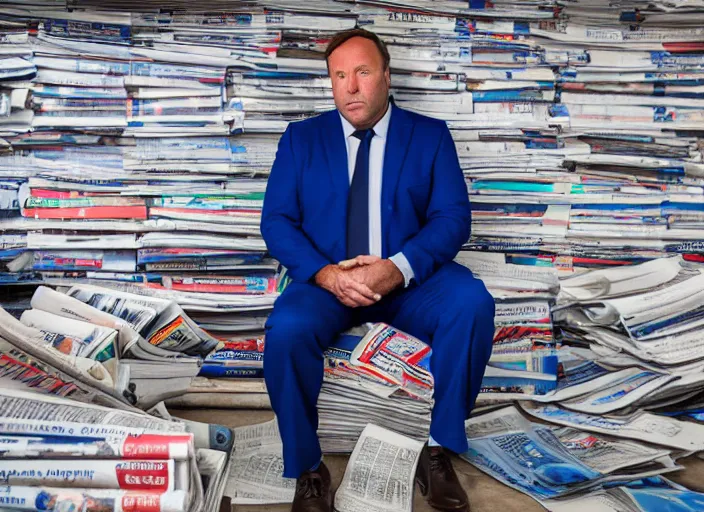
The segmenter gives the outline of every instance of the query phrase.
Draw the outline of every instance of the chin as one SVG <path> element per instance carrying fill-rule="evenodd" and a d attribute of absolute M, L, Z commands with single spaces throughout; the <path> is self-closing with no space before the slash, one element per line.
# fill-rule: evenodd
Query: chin
<path fill-rule="evenodd" d="M 361 125 L 366 123 L 369 117 L 367 112 L 362 110 L 354 110 L 356 111 L 348 112 L 347 116 L 352 123 L 353 124 Z"/>

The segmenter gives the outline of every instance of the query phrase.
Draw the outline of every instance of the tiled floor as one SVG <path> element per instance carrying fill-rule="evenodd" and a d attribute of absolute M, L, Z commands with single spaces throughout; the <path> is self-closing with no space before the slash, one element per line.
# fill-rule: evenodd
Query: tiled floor
<path fill-rule="evenodd" d="M 470 499 L 472 512 L 539 512 L 545 510 L 529 497 L 505 486 L 492 478 L 485 475 L 464 461 L 455 459 L 455 467 Z M 231 427 L 267 421 L 273 417 L 272 411 L 200 409 L 202 410 L 188 410 L 170 411 L 175 415 L 188 419 L 226 425 Z M 694 490 L 704 491 L 704 461 L 695 457 L 690 457 L 683 460 L 686 469 L 668 475 L 671 479 Z M 342 456 L 326 456 L 325 460 L 332 473 L 335 486 L 341 481 L 348 457 Z M 291 507 L 281 505 L 279 506 L 233 506 L 233 512 L 287 512 Z M 414 507 L 414 512 L 429 512 L 433 510 L 425 502 L 417 489 Z"/>

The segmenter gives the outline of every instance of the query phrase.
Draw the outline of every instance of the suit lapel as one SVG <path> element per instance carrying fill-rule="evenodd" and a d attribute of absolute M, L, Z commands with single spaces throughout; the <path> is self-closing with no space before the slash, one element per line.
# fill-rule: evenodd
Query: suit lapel
<path fill-rule="evenodd" d="M 347 148 L 339 112 L 335 110 L 326 114 L 326 121 L 323 125 L 324 130 L 321 135 L 325 156 L 333 187 L 333 195 L 337 197 L 334 202 L 335 208 L 329 214 L 336 219 L 338 235 L 335 242 L 334 257 L 339 260 L 344 259 L 346 252 L 346 245 L 347 199 L 349 187 L 349 176 L 347 152 Z"/>
<path fill-rule="evenodd" d="M 336 110 L 327 114 L 324 132 L 322 133 L 323 145 L 333 185 L 334 192 L 340 199 L 345 201 L 345 206 L 349 187 L 349 177 L 347 153 L 347 149 L 341 120 L 339 114 Z"/>
<path fill-rule="evenodd" d="M 385 149 L 382 180 L 381 209 L 382 237 L 382 257 L 389 257 L 387 243 L 390 224 L 390 217 L 393 210 L 397 185 L 408 149 L 414 125 L 412 118 L 405 111 L 394 105 L 392 111 Z"/>

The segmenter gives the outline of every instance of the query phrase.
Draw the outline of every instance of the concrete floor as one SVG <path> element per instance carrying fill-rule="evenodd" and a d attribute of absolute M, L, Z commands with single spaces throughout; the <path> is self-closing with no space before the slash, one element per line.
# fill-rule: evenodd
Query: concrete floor
<path fill-rule="evenodd" d="M 481 472 L 466 462 L 456 458 L 453 463 L 462 484 L 468 493 L 472 512 L 539 512 L 545 510 L 539 504 L 527 496 L 508 487 Z M 170 410 L 174 416 L 192 420 L 220 424 L 233 427 L 264 422 L 273 418 L 273 412 L 258 410 L 234 410 L 200 409 L 198 410 Z M 666 475 L 671 479 L 693 490 L 704 492 L 704 461 L 694 456 L 679 460 L 685 466 L 685 470 Z M 335 488 L 339 485 L 343 476 L 348 458 L 344 456 L 325 456 L 325 461 L 331 471 Z M 238 506 L 232 506 L 233 512 L 288 512 L 291 507 L 286 505 L 266 506 Z M 425 503 L 422 495 L 417 489 L 414 505 L 414 512 L 430 512 L 434 510 Z"/>

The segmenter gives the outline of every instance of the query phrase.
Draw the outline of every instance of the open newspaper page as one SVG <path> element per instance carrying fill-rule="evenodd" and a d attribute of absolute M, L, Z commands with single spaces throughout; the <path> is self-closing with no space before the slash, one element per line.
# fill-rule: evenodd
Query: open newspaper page
<path fill-rule="evenodd" d="M 231 498 L 232 504 L 292 503 L 294 496 L 296 479 L 283 478 L 283 448 L 276 420 L 275 419 L 265 423 L 234 428 L 234 448 L 232 458 L 231 467 L 226 486 L 225 495 Z"/>
<path fill-rule="evenodd" d="M 671 454 L 671 450 L 648 446 L 642 443 L 633 442 L 620 439 L 609 439 L 568 427 L 558 428 L 549 428 L 552 435 L 550 439 L 557 439 L 563 448 L 587 466 L 605 475 L 614 473 L 622 469 L 646 464 L 662 457 L 667 457 Z M 540 435 L 548 429 L 536 428 L 536 432 Z"/>
<path fill-rule="evenodd" d="M 339 512 L 399 512 L 412 510 L 416 469 L 424 442 L 414 440 L 369 423 L 363 431 L 351 456 L 341 484 L 335 495 L 334 508 Z"/>
<path fill-rule="evenodd" d="M 530 422 L 524 418 L 516 409 L 509 407 L 467 420 L 465 426 L 470 448 L 461 457 L 498 480 L 537 499 L 545 499 L 562 495 L 570 491 L 570 486 L 577 486 L 596 481 L 601 475 L 558 447 L 541 442 L 540 438 L 532 431 Z"/>

